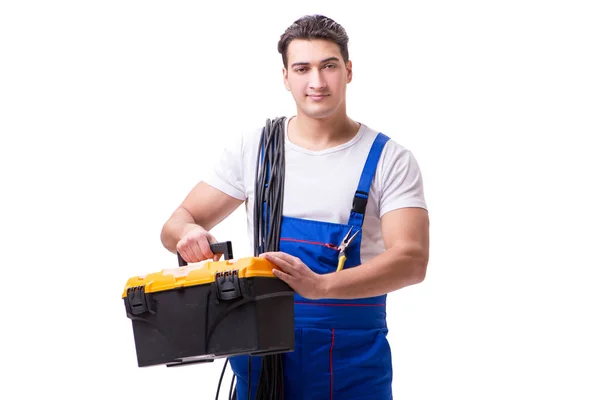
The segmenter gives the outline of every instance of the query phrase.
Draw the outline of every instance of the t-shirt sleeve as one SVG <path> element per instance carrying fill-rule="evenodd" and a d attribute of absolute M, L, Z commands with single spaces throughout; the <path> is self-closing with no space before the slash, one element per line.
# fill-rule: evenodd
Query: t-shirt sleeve
<path fill-rule="evenodd" d="M 246 200 L 246 191 L 244 186 L 243 167 L 243 135 L 238 135 L 227 144 L 221 151 L 221 153 L 212 167 L 204 177 L 204 182 L 229 195 L 240 200 Z"/>
<path fill-rule="evenodd" d="M 379 207 L 380 217 L 390 211 L 401 208 L 414 207 L 427 209 L 424 193 L 423 181 L 421 171 L 417 161 L 412 152 L 405 148 L 393 142 L 389 141 L 381 157 L 380 173 L 378 177 L 378 182 L 380 190 L 380 203 Z"/>

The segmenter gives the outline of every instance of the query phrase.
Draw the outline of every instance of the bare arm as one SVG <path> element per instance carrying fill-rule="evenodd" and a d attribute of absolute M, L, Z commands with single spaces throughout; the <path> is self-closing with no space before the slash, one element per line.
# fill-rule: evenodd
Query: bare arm
<path fill-rule="evenodd" d="M 429 255 L 429 219 L 427 210 L 419 208 L 403 208 L 386 213 L 382 219 L 382 232 L 386 251 L 378 256 L 361 265 L 323 276 L 323 297 L 345 299 L 370 297 L 389 293 L 404 287 L 422 282 L 425 278 Z"/>
<path fill-rule="evenodd" d="M 203 258 L 198 253 L 198 249 L 206 255 L 206 248 L 211 237 L 208 232 L 242 204 L 243 200 L 232 197 L 211 186 L 204 182 L 199 182 L 190 192 L 179 206 L 165 223 L 161 231 L 161 241 L 165 248 L 174 253 L 179 250 L 186 261 L 191 262 L 198 261 Z"/>
<path fill-rule="evenodd" d="M 279 267 L 273 269 L 274 275 L 286 282 L 300 295 L 310 299 L 332 298 L 341 299 L 349 299 L 371 297 L 386 294 L 404 287 L 419 283 L 424 280 L 429 256 L 429 225 L 428 212 L 420 208 L 405 208 L 389 212 L 382 217 L 383 238 L 387 250 L 373 259 L 358 266 L 327 274 L 317 274 L 305 265 L 299 258 L 283 252 L 268 252 L 261 255 Z"/>

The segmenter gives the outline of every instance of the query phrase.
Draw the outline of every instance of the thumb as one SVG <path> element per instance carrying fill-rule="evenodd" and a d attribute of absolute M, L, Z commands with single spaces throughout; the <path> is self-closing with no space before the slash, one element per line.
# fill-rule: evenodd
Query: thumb
<path fill-rule="evenodd" d="M 206 232 L 205 234 L 209 242 L 209 243 L 213 244 L 218 242 L 218 241 L 215 236 L 211 233 L 207 231 Z"/>
<path fill-rule="evenodd" d="M 206 238 L 210 246 L 211 245 L 217 243 L 218 243 L 218 241 L 215 237 L 214 235 L 207 231 L 206 230 L 205 236 L 206 234 Z M 217 260 L 218 262 L 221 257 L 221 255 L 217 254 L 214 254 L 212 259 L 216 262 Z"/>

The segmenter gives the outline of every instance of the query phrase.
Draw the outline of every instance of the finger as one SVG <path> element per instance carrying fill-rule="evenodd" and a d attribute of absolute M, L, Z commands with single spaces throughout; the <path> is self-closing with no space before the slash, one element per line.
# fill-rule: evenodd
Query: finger
<path fill-rule="evenodd" d="M 261 254 L 260 253 L 259 257 L 263 257 L 269 260 L 274 260 L 272 261 L 279 260 L 285 260 L 285 254 L 281 252 L 266 252 Z"/>
<path fill-rule="evenodd" d="M 206 236 L 209 243 L 209 247 L 210 249 L 210 244 L 216 243 L 218 242 L 214 235 L 208 232 L 206 232 Z M 212 257 L 213 261 L 219 261 L 223 254 L 215 253 L 214 254 L 211 249 L 211 253 L 213 253 L 213 256 Z"/>
<path fill-rule="evenodd" d="M 215 255 L 210 248 L 210 245 L 208 237 L 204 236 L 199 240 L 198 245 L 199 243 L 199 248 L 204 257 L 204 259 L 209 259 L 214 257 Z"/>
<path fill-rule="evenodd" d="M 291 271 L 291 270 L 296 271 L 300 271 L 301 268 L 303 264 L 301 260 L 297 257 L 296 257 L 284 252 L 278 252 L 273 256 L 279 259 L 283 263 L 285 263 L 286 268 Z"/>
<path fill-rule="evenodd" d="M 183 260 L 187 263 L 189 263 L 188 258 L 189 260 L 189 258 L 185 252 L 186 251 L 181 250 L 177 250 L 177 251 L 180 255 Z"/>
<path fill-rule="evenodd" d="M 194 243 L 194 239 L 188 236 L 184 236 L 178 244 L 182 253 L 182 257 L 185 253 L 184 259 L 189 263 L 197 262 L 201 260 L 195 253 L 193 247 Z"/>
<path fill-rule="evenodd" d="M 268 252 L 264 253 L 265 256 L 269 256 L 283 260 L 289 263 L 290 264 L 292 264 L 298 260 L 297 257 L 295 257 L 289 254 L 284 252 L 279 251 L 277 252 Z"/>
<path fill-rule="evenodd" d="M 199 262 L 205 260 L 206 258 L 202 252 L 198 242 L 197 241 L 193 241 L 189 246 L 189 252 L 193 254 L 196 259 L 195 262 Z"/>
<path fill-rule="evenodd" d="M 276 255 L 267 253 L 264 256 L 266 259 L 279 267 L 285 272 L 289 274 L 290 272 L 295 271 L 293 267 L 289 262 L 284 259 L 277 256 Z"/>
<path fill-rule="evenodd" d="M 185 244 L 185 242 L 179 242 L 177 246 L 177 251 L 181 256 L 187 263 L 192 262 L 194 262 L 190 260 L 190 256 L 187 251 Z"/>
<path fill-rule="evenodd" d="M 275 276 L 280 279 L 286 283 L 291 286 L 292 280 L 293 282 L 293 277 L 289 275 L 284 272 L 274 268 L 272 271 L 274 275 Z"/>

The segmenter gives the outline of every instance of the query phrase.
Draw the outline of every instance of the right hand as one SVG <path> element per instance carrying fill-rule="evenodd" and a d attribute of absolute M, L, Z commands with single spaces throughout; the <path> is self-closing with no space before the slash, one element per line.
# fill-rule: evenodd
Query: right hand
<path fill-rule="evenodd" d="M 221 256 L 220 254 L 215 254 L 211 251 L 210 246 L 211 243 L 215 243 L 218 241 L 207 231 L 198 225 L 188 230 L 177 243 L 177 250 L 184 260 L 189 263 L 199 262 L 204 260 L 211 259 L 218 261 Z"/>

